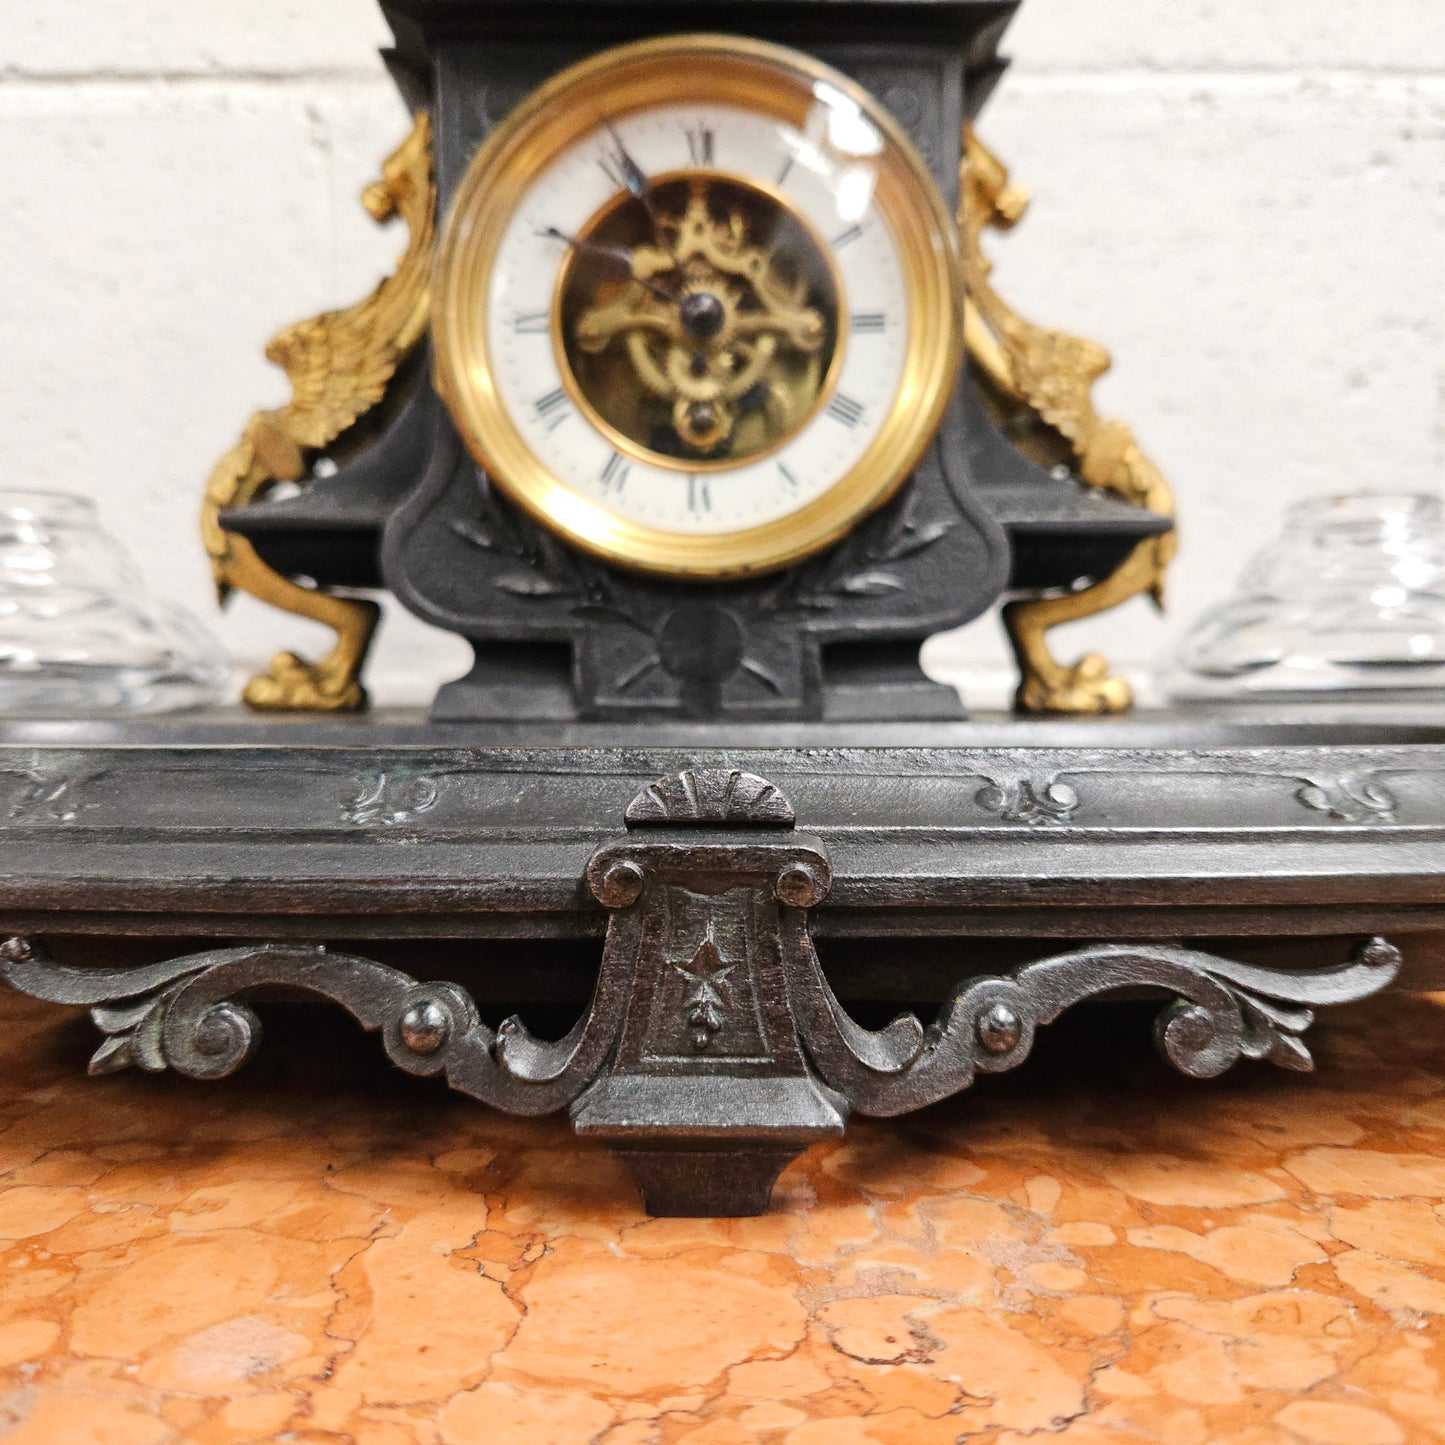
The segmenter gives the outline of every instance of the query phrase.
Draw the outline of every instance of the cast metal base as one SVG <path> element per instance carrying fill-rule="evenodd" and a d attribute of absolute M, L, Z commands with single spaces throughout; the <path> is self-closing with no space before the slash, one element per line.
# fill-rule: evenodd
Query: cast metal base
<path fill-rule="evenodd" d="M 651 1213 L 728 1215 L 763 1211 L 778 1171 L 813 1141 L 842 1133 L 850 1112 L 892 1116 L 941 1100 L 1026 1059 L 1038 1029 L 1084 999 L 1147 995 L 1160 999 L 1155 1042 L 1184 1074 L 1212 1078 L 1243 1057 L 1309 1069 L 1304 1036 L 1317 1008 L 1363 998 L 1386 987 L 1445 983 L 1445 738 L 1417 726 L 1418 740 L 1239 747 L 977 746 L 881 747 L 668 748 L 341 746 L 230 747 L 207 743 L 0 744 L 3 802 L 0 979 L 34 997 L 87 1006 L 105 1038 L 90 1063 L 94 1074 L 131 1066 L 220 1079 L 250 1059 L 261 1033 L 255 1002 L 279 991 L 331 999 L 376 1033 L 392 1063 L 514 1114 L 569 1110 L 578 1133 L 605 1141 L 629 1167 Z M 500 940 L 604 937 L 588 1005 L 562 1039 L 541 1038 L 517 1018 L 485 1023 L 477 985 L 446 976 L 427 983 L 368 951 L 422 959 L 448 936 L 476 939 L 482 983 L 509 966 Z M 907 1007 L 882 1029 L 862 1027 L 824 971 L 814 940 L 873 939 L 876 964 L 853 977 L 854 992 L 941 1004 L 930 1023 Z M 77 940 L 203 936 L 228 942 L 136 964 L 96 967 Z M 931 937 L 933 963 L 914 968 L 910 944 Z M 1011 935 L 1014 960 L 1000 967 L 998 940 Z"/>
<path fill-rule="evenodd" d="M 277 731 L 226 724 L 137 725 L 129 736 L 46 738 L 33 728 L 0 743 L 0 926 L 0 978 L 32 996 L 89 1007 L 104 1037 L 90 1071 L 135 1067 L 219 1079 L 245 1064 L 261 1035 L 256 1002 L 278 991 L 331 999 L 376 1033 L 392 1063 L 514 1114 L 569 1110 L 576 1129 L 617 1150 L 654 1214 L 754 1214 L 765 1209 L 778 1171 L 813 1141 L 842 1133 L 850 1113 L 904 1114 L 1026 1060 L 1038 1029 L 1086 998 L 1157 996 L 1156 1044 L 1175 1069 L 1206 1079 L 1244 1058 L 1309 1069 L 1304 1037 L 1317 1009 L 1382 990 L 1445 983 L 1445 734 L 1420 720 L 1231 736 L 1195 722 L 1195 746 L 1166 746 L 1142 731 L 1176 724 L 1148 719 L 1078 734 L 1079 747 L 1019 724 L 934 725 L 928 747 L 860 744 L 857 731 L 770 747 L 718 747 L 699 738 L 606 748 L 564 733 L 551 748 L 477 739 L 453 747 L 362 726 L 264 747 Z M 545 948 L 603 935 L 589 1001 L 563 1039 L 542 1039 L 514 1016 L 494 1028 L 482 1016 L 509 969 L 515 997 L 546 997 L 556 980 L 542 965 L 517 975 L 503 940 Z M 880 1030 L 860 1025 L 839 996 L 913 1001 Z M 871 961 L 825 974 L 817 950 L 852 940 Z M 145 962 L 100 967 L 91 941 L 150 949 Z M 449 966 L 446 939 L 474 939 L 470 972 Z M 217 946 L 166 947 L 165 938 L 214 938 Z"/>

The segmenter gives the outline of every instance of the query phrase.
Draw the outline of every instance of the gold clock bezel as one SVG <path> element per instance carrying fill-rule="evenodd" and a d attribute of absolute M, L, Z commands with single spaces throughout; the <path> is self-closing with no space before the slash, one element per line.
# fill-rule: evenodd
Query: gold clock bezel
<path fill-rule="evenodd" d="M 615 47 L 561 72 L 524 100 L 478 149 L 459 185 L 445 223 L 434 275 L 433 331 L 436 386 L 468 448 L 500 490 L 540 522 L 579 547 L 624 568 L 679 578 L 715 580 L 776 570 L 821 551 L 897 492 L 930 442 L 953 393 L 962 359 L 963 288 L 956 226 L 926 166 L 897 122 L 863 89 L 826 65 L 782 46 L 727 35 L 699 34 L 664 37 Z M 489 282 L 502 235 L 531 181 L 555 156 L 598 127 L 601 118 L 669 104 L 725 104 L 770 114 L 802 131 L 819 83 L 831 87 L 855 104 L 884 138 L 876 166 L 876 207 L 889 226 L 903 262 L 909 327 L 902 374 L 889 414 L 859 461 L 825 493 L 794 512 L 758 526 L 721 533 L 685 533 L 650 527 L 618 515 L 557 479 L 523 438 L 494 385 L 487 344 Z"/>

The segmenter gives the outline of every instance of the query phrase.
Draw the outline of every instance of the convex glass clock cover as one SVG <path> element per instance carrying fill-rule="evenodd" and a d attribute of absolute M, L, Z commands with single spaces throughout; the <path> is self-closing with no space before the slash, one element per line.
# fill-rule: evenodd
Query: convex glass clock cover
<path fill-rule="evenodd" d="M 438 386 L 464 439 L 498 485 L 536 518 L 588 550 L 628 567 L 670 574 L 718 577 L 777 568 L 820 550 L 898 489 L 936 429 L 959 369 L 962 301 L 955 231 L 936 186 L 902 130 L 866 92 L 835 70 L 784 47 L 728 36 L 679 35 L 609 49 L 553 78 L 496 130 L 473 159 L 453 203 L 439 253 L 436 328 Z"/>

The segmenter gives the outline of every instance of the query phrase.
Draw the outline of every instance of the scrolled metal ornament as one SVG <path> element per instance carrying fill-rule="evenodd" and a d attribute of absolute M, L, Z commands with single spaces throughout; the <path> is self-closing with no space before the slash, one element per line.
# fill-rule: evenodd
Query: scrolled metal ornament
<path fill-rule="evenodd" d="M 1380 778 L 1371 774 L 1342 776 L 1330 779 L 1311 779 L 1304 781 L 1295 793 L 1296 799 L 1307 808 L 1343 822 L 1354 823 L 1393 819 L 1399 806 L 1398 799 Z"/>
<path fill-rule="evenodd" d="M 0 981 L 34 997 L 88 1006 L 104 1037 L 90 1072 L 171 1069 L 197 1079 L 225 1078 L 253 1056 L 261 1033 L 249 996 L 279 989 L 333 1000 L 380 1037 L 391 1063 L 510 1113 L 532 1116 L 568 1108 L 577 1132 L 609 1144 L 632 1172 L 651 1213 L 743 1215 L 764 1210 L 778 1171 L 813 1141 L 842 1134 L 850 1111 L 888 1116 L 923 1107 L 970 1087 L 978 1074 L 1010 1070 L 1027 1059 L 1038 1031 L 1081 1000 L 1142 992 L 1162 999 L 1154 1036 L 1164 1059 L 1190 1077 L 1213 1078 L 1244 1057 L 1302 1071 L 1313 1066 L 1303 1039 L 1318 1007 L 1362 999 L 1388 986 L 1402 966 L 1399 950 L 1380 937 L 1365 940 L 1341 963 L 1305 972 L 1266 968 L 1171 944 L 1103 942 L 1032 962 L 1005 976 L 965 975 L 927 1028 L 909 1012 L 876 1031 L 858 1025 L 831 990 L 810 936 L 810 914 L 833 889 L 833 869 L 821 840 L 798 830 L 792 803 L 774 784 L 739 769 L 693 767 L 643 788 L 627 811 L 627 832 L 596 849 L 585 870 L 586 886 L 608 914 L 607 934 L 591 1002 L 563 1039 L 541 1040 L 516 1016 L 490 1030 L 466 990 L 450 980 L 422 982 L 391 966 L 317 946 L 279 943 L 213 950 L 139 968 L 97 969 L 58 965 L 34 941 L 17 937 L 0 944 Z"/>
<path fill-rule="evenodd" d="M 565 1106 L 590 1080 L 610 1041 L 606 1022 L 589 1014 L 567 1039 L 554 1043 L 537 1040 L 514 1018 L 495 1033 L 480 1021 L 469 993 L 450 981 L 422 983 L 399 970 L 365 958 L 310 945 L 268 944 L 208 951 L 164 963 L 114 970 L 71 967 L 54 963 L 41 946 L 27 939 L 12 939 L 0 948 L 0 980 L 20 992 L 59 1003 L 90 1006 L 92 1019 L 106 1037 L 89 1064 L 94 1075 L 135 1066 L 152 1073 L 170 1069 L 196 1079 L 225 1078 L 251 1059 L 260 1040 L 262 1026 L 244 996 L 259 990 L 282 990 L 325 998 L 345 1008 L 367 1031 L 379 1031 L 389 1060 L 407 1072 L 423 1076 L 441 1074 L 454 1089 L 508 1112 L 539 1115 Z"/>
<path fill-rule="evenodd" d="M 1295 1071 L 1310 1071 L 1314 1062 L 1301 1036 L 1314 1020 L 1313 1006 L 1362 1000 L 1388 986 L 1402 965 L 1399 950 L 1382 938 L 1363 941 L 1343 964 L 1312 971 L 1273 970 L 1167 944 L 1098 944 L 1026 965 L 1008 978 L 972 978 L 957 985 L 933 1024 L 926 1029 L 911 1015 L 902 1015 L 880 1034 L 868 1034 L 847 1016 L 816 963 L 794 983 L 793 1004 L 803 1038 L 821 1077 L 863 1114 L 892 1115 L 922 1107 L 970 1087 L 976 1074 L 1014 1068 L 1028 1056 L 1037 1029 L 1051 1023 L 1076 1003 L 1126 990 L 1147 990 L 1170 999 L 1156 1021 L 1155 1040 L 1166 1061 L 1191 1078 L 1216 1077 L 1242 1058 L 1261 1059 Z"/>
<path fill-rule="evenodd" d="M 1078 792 L 1072 786 L 1055 778 L 1042 781 L 1025 778 L 991 780 L 975 794 L 975 800 L 982 808 L 1008 822 L 1044 826 L 1061 825 L 1071 821 L 1081 802 Z"/>

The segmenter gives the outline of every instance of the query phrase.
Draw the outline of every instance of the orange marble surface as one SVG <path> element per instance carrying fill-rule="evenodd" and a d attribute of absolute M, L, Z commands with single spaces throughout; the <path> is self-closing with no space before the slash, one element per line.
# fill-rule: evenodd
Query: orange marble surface
<path fill-rule="evenodd" d="M 782 1176 L 771 1216 L 747 1220 L 647 1220 L 611 1157 L 572 1138 L 564 1121 L 514 1121 L 385 1068 L 378 1045 L 331 1016 L 280 1024 L 250 1070 L 217 1085 L 133 1073 L 89 1081 L 82 1066 L 94 1041 L 82 1016 L 0 995 L 0 1439 L 10 1445 L 292 1442 L 296 1445 L 648 1445 L 932 1445 L 936 1442 L 1157 1441 L 1173 1445 L 1390 1445 L 1445 1439 L 1445 1002 L 1395 996 L 1325 1016 L 1312 1035 L 1321 1071 L 1308 1077 L 1244 1065 L 1210 1085 L 1177 1079 L 1155 1060 L 1139 1017 L 1128 1010 L 1081 1011 L 1043 1036 L 1027 1068 L 909 1120 L 856 1121 L 846 1141 L 815 1148 Z"/>

